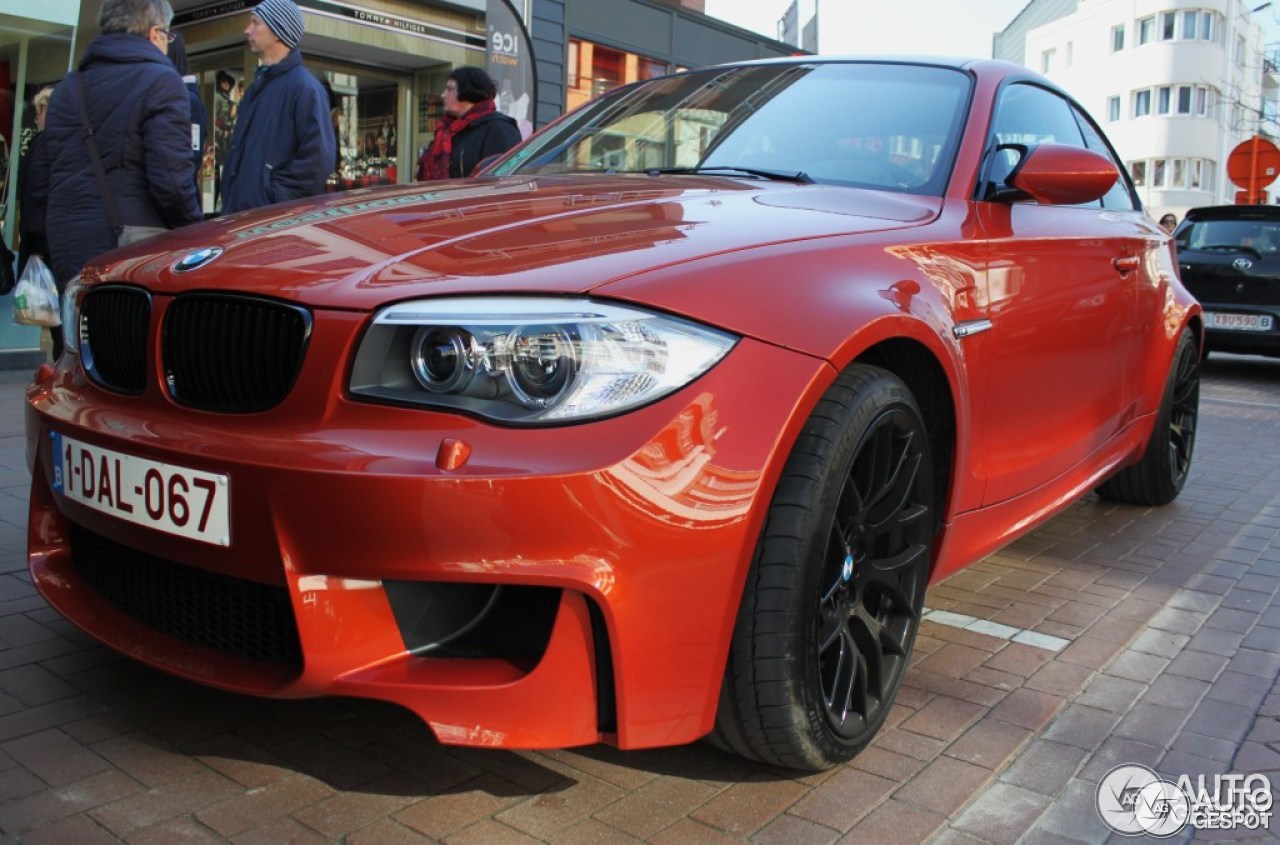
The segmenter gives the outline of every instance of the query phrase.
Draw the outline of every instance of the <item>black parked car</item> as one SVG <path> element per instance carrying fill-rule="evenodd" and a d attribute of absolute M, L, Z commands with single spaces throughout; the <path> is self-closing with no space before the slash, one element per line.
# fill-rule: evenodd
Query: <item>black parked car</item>
<path fill-rule="evenodd" d="M 1203 305 L 1206 329 L 1205 350 L 1265 355 L 1280 357 L 1280 206 L 1206 206 L 1191 209 L 1174 234 L 1182 280 Z"/>

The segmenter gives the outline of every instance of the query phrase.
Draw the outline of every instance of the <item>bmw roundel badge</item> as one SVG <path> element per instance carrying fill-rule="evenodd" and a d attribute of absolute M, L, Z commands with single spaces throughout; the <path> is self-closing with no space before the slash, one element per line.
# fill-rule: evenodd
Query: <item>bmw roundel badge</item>
<path fill-rule="evenodd" d="M 218 256 L 224 251 L 221 247 L 207 247 L 188 254 L 173 266 L 174 271 L 179 273 L 192 271 L 208 263 Z"/>

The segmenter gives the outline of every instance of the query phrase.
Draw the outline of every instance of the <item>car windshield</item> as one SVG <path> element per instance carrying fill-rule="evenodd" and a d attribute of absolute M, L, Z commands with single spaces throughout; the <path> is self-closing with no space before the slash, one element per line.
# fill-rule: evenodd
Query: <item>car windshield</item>
<path fill-rule="evenodd" d="M 1280 251 L 1280 220 L 1240 219 L 1194 221 L 1177 234 L 1176 241 L 1179 248 L 1202 250 L 1249 250 L 1262 255 L 1273 255 Z"/>
<path fill-rule="evenodd" d="M 969 77 L 956 69 L 906 64 L 857 62 L 826 64 L 772 64 L 708 69 L 656 79 L 615 90 L 583 106 L 522 147 L 490 173 L 498 175 L 597 172 L 622 173 L 708 173 L 754 179 L 840 184 L 940 196 L 949 176 L 970 91 Z"/>

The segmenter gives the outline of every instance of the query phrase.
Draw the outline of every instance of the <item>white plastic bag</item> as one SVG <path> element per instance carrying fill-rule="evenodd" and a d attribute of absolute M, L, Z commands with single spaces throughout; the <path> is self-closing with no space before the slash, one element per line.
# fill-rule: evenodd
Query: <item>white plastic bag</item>
<path fill-rule="evenodd" d="M 47 266 L 38 255 L 31 255 L 14 289 L 14 324 L 52 327 L 61 325 L 59 298 L 52 273 Z"/>

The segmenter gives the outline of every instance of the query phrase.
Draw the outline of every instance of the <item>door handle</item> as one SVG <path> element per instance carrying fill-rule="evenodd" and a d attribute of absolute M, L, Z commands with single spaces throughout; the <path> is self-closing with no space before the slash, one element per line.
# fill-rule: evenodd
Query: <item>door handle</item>
<path fill-rule="evenodd" d="M 1123 275 L 1137 270 L 1140 265 L 1140 258 L 1137 256 L 1125 256 L 1113 259 L 1113 266 Z"/>

